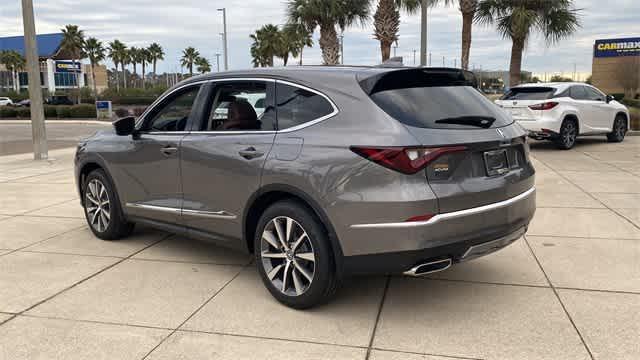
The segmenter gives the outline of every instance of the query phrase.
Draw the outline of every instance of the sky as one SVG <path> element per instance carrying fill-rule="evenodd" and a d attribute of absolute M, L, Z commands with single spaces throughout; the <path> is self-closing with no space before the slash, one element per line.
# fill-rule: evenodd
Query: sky
<path fill-rule="evenodd" d="M 215 71 L 215 53 L 222 53 L 222 15 L 217 9 L 225 6 L 227 10 L 229 57 L 229 69 L 239 69 L 251 67 L 249 35 L 264 24 L 271 23 L 278 25 L 286 22 L 286 0 L 208 0 L 126 0 L 34 0 L 37 33 L 59 32 L 65 24 L 77 24 L 88 35 L 106 42 L 118 39 L 130 46 L 145 46 L 157 41 L 165 50 L 165 61 L 159 63 L 159 72 L 180 71 L 179 59 L 182 49 L 192 45 L 211 62 Z M 584 77 L 591 72 L 592 48 L 594 41 L 601 38 L 640 37 L 640 0 L 575 0 L 575 6 L 580 9 L 581 28 L 569 38 L 550 45 L 537 35 L 530 39 L 523 58 L 523 69 L 539 74 L 549 73 L 571 75 L 575 70 Z M 428 48 L 433 66 L 459 66 L 462 19 L 457 6 L 440 6 L 429 10 L 428 27 Z M 508 70 L 511 42 L 504 39 L 490 26 L 474 25 L 470 62 L 472 67 L 493 70 Z M 344 32 L 345 64 L 362 65 L 374 65 L 380 62 L 379 43 L 373 37 L 372 20 L 368 24 L 351 26 Z M 398 46 L 396 56 L 403 56 L 405 65 L 413 65 L 413 50 L 419 50 L 420 15 L 402 13 Z M 4 0 L 0 10 L 0 36 L 23 35 L 20 0 Z M 321 64 L 317 30 L 314 36 L 314 47 L 304 49 L 303 60 L 305 64 Z"/>

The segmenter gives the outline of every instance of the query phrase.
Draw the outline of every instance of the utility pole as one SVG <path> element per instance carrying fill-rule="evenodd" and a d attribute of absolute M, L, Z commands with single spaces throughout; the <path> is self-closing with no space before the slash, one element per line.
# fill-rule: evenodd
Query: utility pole
<path fill-rule="evenodd" d="M 226 8 L 221 8 L 216 10 L 221 11 L 222 11 L 223 17 L 223 40 L 224 62 L 224 68 L 226 72 L 228 69 L 228 52 L 227 37 L 227 33 L 226 12 Z"/>
<path fill-rule="evenodd" d="M 443 60 L 442 64 L 443 62 L 443 67 L 446 67 L 445 60 L 445 56 L 443 56 Z"/>
<path fill-rule="evenodd" d="M 48 153 L 42 94 L 40 79 L 39 58 L 37 48 L 35 24 L 33 5 L 32 0 L 22 0 L 22 5 L 24 32 L 25 52 L 29 80 L 28 85 L 30 102 L 31 118 L 32 134 L 34 150 L 34 160 L 46 160 L 48 157 Z"/>
<path fill-rule="evenodd" d="M 432 54 L 430 51 L 429 54 L 428 66 L 431 67 L 432 61 Z"/>
<path fill-rule="evenodd" d="M 415 49 L 411 50 L 413 51 L 413 64 L 415 67 L 416 63 L 416 54 L 417 50 Z"/>
<path fill-rule="evenodd" d="M 395 46 L 393 46 L 394 50 L 394 55 L 392 56 L 396 57 L 397 56 L 397 52 L 398 44 L 397 39 L 395 42 Z"/>
<path fill-rule="evenodd" d="M 342 32 L 340 36 L 340 52 L 341 58 L 340 56 L 341 62 L 341 64 L 344 65 L 344 33 Z"/>
<path fill-rule="evenodd" d="M 429 4 L 429 0 L 421 0 L 421 37 L 420 60 L 420 66 L 426 66 L 427 62 L 427 19 L 428 15 L 427 10 Z"/>
<path fill-rule="evenodd" d="M 220 72 L 220 58 L 221 54 L 219 53 L 217 53 L 215 54 L 216 58 L 217 72 Z"/>

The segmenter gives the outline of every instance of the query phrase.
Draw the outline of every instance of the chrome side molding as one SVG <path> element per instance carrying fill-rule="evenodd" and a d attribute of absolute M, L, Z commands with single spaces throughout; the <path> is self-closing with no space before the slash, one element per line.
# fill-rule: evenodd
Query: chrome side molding
<path fill-rule="evenodd" d="M 238 218 L 236 215 L 223 210 L 214 212 L 185 209 L 152 205 L 143 204 L 135 203 L 126 203 L 126 207 L 135 208 L 156 211 L 168 213 L 172 213 L 178 215 L 182 215 L 198 217 L 202 217 L 220 219 L 228 219 L 230 220 Z"/>

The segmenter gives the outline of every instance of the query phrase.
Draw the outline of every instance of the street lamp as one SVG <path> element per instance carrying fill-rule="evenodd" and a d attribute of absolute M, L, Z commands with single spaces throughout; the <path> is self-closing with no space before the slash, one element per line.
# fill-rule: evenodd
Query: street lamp
<path fill-rule="evenodd" d="M 223 15 L 223 40 L 224 62 L 224 68 L 226 72 L 228 69 L 228 53 L 227 38 L 227 34 L 226 13 L 226 8 L 220 8 L 216 11 L 221 11 Z"/>
<path fill-rule="evenodd" d="M 217 53 L 215 54 L 216 58 L 217 72 L 220 72 L 220 58 L 221 54 L 219 53 Z"/>

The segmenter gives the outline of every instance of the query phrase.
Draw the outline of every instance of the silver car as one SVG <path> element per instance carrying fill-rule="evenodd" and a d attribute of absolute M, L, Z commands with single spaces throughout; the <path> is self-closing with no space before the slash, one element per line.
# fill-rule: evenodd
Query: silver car
<path fill-rule="evenodd" d="M 130 117 L 114 122 L 114 130 L 101 132 L 79 144 L 75 161 L 76 180 L 89 227 L 99 239 L 114 240 L 128 236 L 137 222 L 253 253 L 264 285 L 278 301 L 295 308 L 307 308 L 329 300 L 344 277 L 349 275 L 400 273 L 417 277 L 496 251 L 523 236 L 535 211 L 534 170 L 530 161 L 525 130 L 474 88 L 467 73 L 453 69 L 349 67 L 303 67 L 260 69 L 194 77 L 171 88 L 137 119 Z"/>

